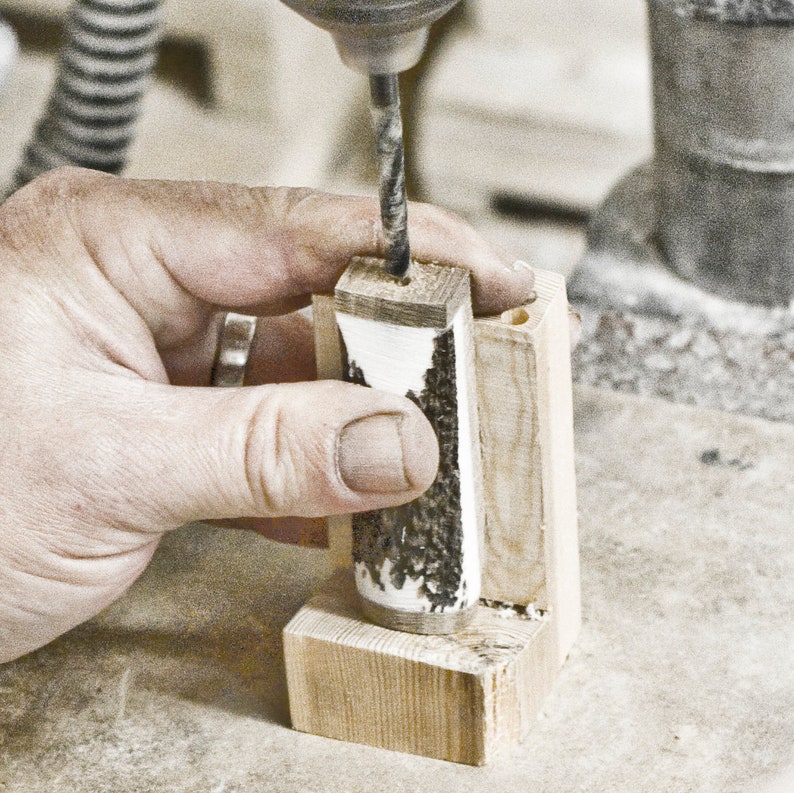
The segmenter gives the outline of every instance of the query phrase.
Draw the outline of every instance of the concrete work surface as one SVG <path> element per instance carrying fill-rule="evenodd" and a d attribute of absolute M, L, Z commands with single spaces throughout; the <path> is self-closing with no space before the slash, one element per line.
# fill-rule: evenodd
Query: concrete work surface
<path fill-rule="evenodd" d="M 471 768 L 300 734 L 290 730 L 279 631 L 328 571 L 323 552 L 281 547 L 253 536 L 193 526 L 165 539 L 153 565 L 128 596 L 97 619 L 38 652 L 0 668 L 0 789 L 3 793 L 280 791 L 302 793 L 391 791 L 522 793 L 729 793 L 755 789 L 754 781 L 794 759 L 794 535 L 792 531 L 794 427 L 579 387 L 576 393 L 577 456 L 585 623 L 579 640 L 529 739 L 485 768 Z"/>

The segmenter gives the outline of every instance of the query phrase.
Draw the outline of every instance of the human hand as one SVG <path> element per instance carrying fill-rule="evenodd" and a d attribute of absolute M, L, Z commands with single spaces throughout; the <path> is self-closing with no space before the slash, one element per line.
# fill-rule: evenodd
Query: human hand
<path fill-rule="evenodd" d="M 0 555 L 0 662 L 37 648 L 103 609 L 127 589 L 147 565 L 163 533 L 190 521 L 248 515 L 271 520 L 259 526 L 269 536 L 283 536 L 283 516 L 311 517 L 379 508 L 412 500 L 432 482 L 437 464 L 436 440 L 427 421 L 408 400 L 341 382 L 300 382 L 312 373 L 311 337 L 302 316 L 287 313 L 307 302 L 311 293 L 330 290 L 352 254 L 380 255 L 383 247 L 375 201 L 306 191 L 199 183 L 136 182 L 71 168 L 46 175 L 12 196 L 0 209 Z M 532 289 L 532 274 L 523 268 L 515 269 L 459 219 L 427 206 L 411 207 L 411 233 L 416 258 L 468 266 L 473 272 L 474 304 L 482 313 L 501 310 L 524 301 Z M 207 389 L 222 309 L 265 316 L 262 336 L 254 346 L 251 370 L 256 381 L 281 384 L 231 389 Z"/>

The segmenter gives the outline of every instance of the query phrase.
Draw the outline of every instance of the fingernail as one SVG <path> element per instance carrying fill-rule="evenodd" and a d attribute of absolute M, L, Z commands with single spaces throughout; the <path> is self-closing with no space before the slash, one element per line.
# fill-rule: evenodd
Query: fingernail
<path fill-rule="evenodd" d="M 532 268 L 526 261 L 519 259 L 515 259 L 506 267 L 511 273 L 523 282 L 523 287 L 526 295 L 525 302 L 532 302 L 535 296 L 534 290 L 535 278 L 535 274 Z"/>
<path fill-rule="evenodd" d="M 526 261 L 518 259 L 519 260 L 515 260 L 510 264 L 509 269 L 515 272 L 519 273 L 523 272 L 532 273 L 534 279 L 534 274 L 530 265 Z"/>
<path fill-rule="evenodd" d="M 360 492 L 402 492 L 411 488 L 406 476 L 401 434 L 402 415 L 377 415 L 354 421 L 344 427 L 339 437 L 338 454 L 339 471 L 344 482 L 352 490 Z"/>
<path fill-rule="evenodd" d="M 345 426 L 340 434 L 337 455 L 339 471 L 342 479 L 351 490 L 367 493 L 400 493 L 416 488 L 429 486 L 435 474 L 438 459 L 434 433 L 427 428 L 412 427 L 417 418 L 400 414 L 379 414 L 354 421 Z M 420 413 L 419 421 L 426 423 Z"/>

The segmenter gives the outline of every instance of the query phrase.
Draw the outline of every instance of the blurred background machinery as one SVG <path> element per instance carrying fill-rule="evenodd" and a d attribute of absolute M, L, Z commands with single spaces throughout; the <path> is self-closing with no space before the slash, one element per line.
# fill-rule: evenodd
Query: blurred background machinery
<path fill-rule="evenodd" d="M 142 113 L 125 173 L 137 177 L 231 180 L 253 184 L 270 183 L 319 185 L 346 166 L 344 148 L 340 146 L 357 108 L 362 107 L 367 95 L 354 76 L 342 68 L 332 42 L 276 0 L 222 0 L 198 5 L 185 0 L 173 0 L 162 4 L 163 26 L 156 80 L 144 97 Z M 22 50 L 0 104 L 0 126 L 4 142 L 0 156 L 0 176 L 8 184 L 36 122 L 42 113 L 55 78 L 57 57 L 70 0 L 11 0 L 0 4 L 0 15 L 16 30 Z"/>
<path fill-rule="evenodd" d="M 704 0 L 466 0 L 431 30 L 430 47 L 419 65 L 402 76 L 410 196 L 457 210 L 488 237 L 534 264 L 569 276 L 572 301 L 583 315 L 583 337 L 574 355 L 574 377 L 581 382 L 794 422 L 794 321 L 791 308 L 792 208 L 786 129 L 790 129 L 792 26 L 785 20 L 754 15 L 753 8 L 778 8 L 765 3 L 722 4 Z M 232 180 L 252 184 L 305 185 L 345 192 L 377 192 L 366 84 L 341 64 L 329 37 L 274 0 L 165 0 L 157 77 L 145 96 L 126 174 L 145 177 Z M 9 185 L 49 94 L 69 0 L 0 0 L 0 14 L 15 30 L 22 48 L 0 99 L 0 180 Z M 751 14 L 746 20 L 721 18 L 719 9 L 736 6 Z"/>
<path fill-rule="evenodd" d="M 650 103 L 642 0 L 598 1 L 569 0 L 553 12 L 535 0 L 467 0 L 432 29 L 430 45 L 422 63 L 403 78 L 413 196 L 449 206 L 524 248 L 528 239 L 557 239 L 536 229 L 535 219 L 577 228 L 561 229 L 568 260 L 553 269 L 568 268 L 576 257 L 574 243 L 588 214 L 622 173 L 650 152 Z M 157 80 L 147 95 L 127 174 L 133 176 L 232 179 L 252 184 L 274 182 L 368 191 L 374 183 L 365 85 L 341 65 L 330 40 L 274 0 L 219 0 L 199 6 L 186 0 L 166 0 L 163 5 L 164 29 Z M 57 49 L 71 0 L 1 0 L 0 13 L 16 30 L 23 50 L 0 105 L 4 145 L 0 153 L 0 176 L 9 181 L 53 83 Z"/>

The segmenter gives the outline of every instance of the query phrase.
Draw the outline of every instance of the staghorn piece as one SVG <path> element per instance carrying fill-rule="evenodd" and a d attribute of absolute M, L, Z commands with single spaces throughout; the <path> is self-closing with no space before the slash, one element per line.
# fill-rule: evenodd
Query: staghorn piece
<path fill-rule="evenodd" d="M 478 422 L 475 400 L 472 329 L 468 273 L 462 269 L 414 263 L 409 285 L 399 285 L 385 273 L 380 259 L 354 259 L 340 280 L 335 291 L 336 316 L 346 355 L 345 380 L 407 396 L 419 405 L 438 434 L 440 453 L 439 475 L 425 495 L 405 506 L 354 515 L 352 522 L 356 581 L 367 617 L 386 627 L 417 633 L 450 633 L 463 627 L 471 616 L 480 594 L 480 547 L 482 531 L 481 481 Z"/>

